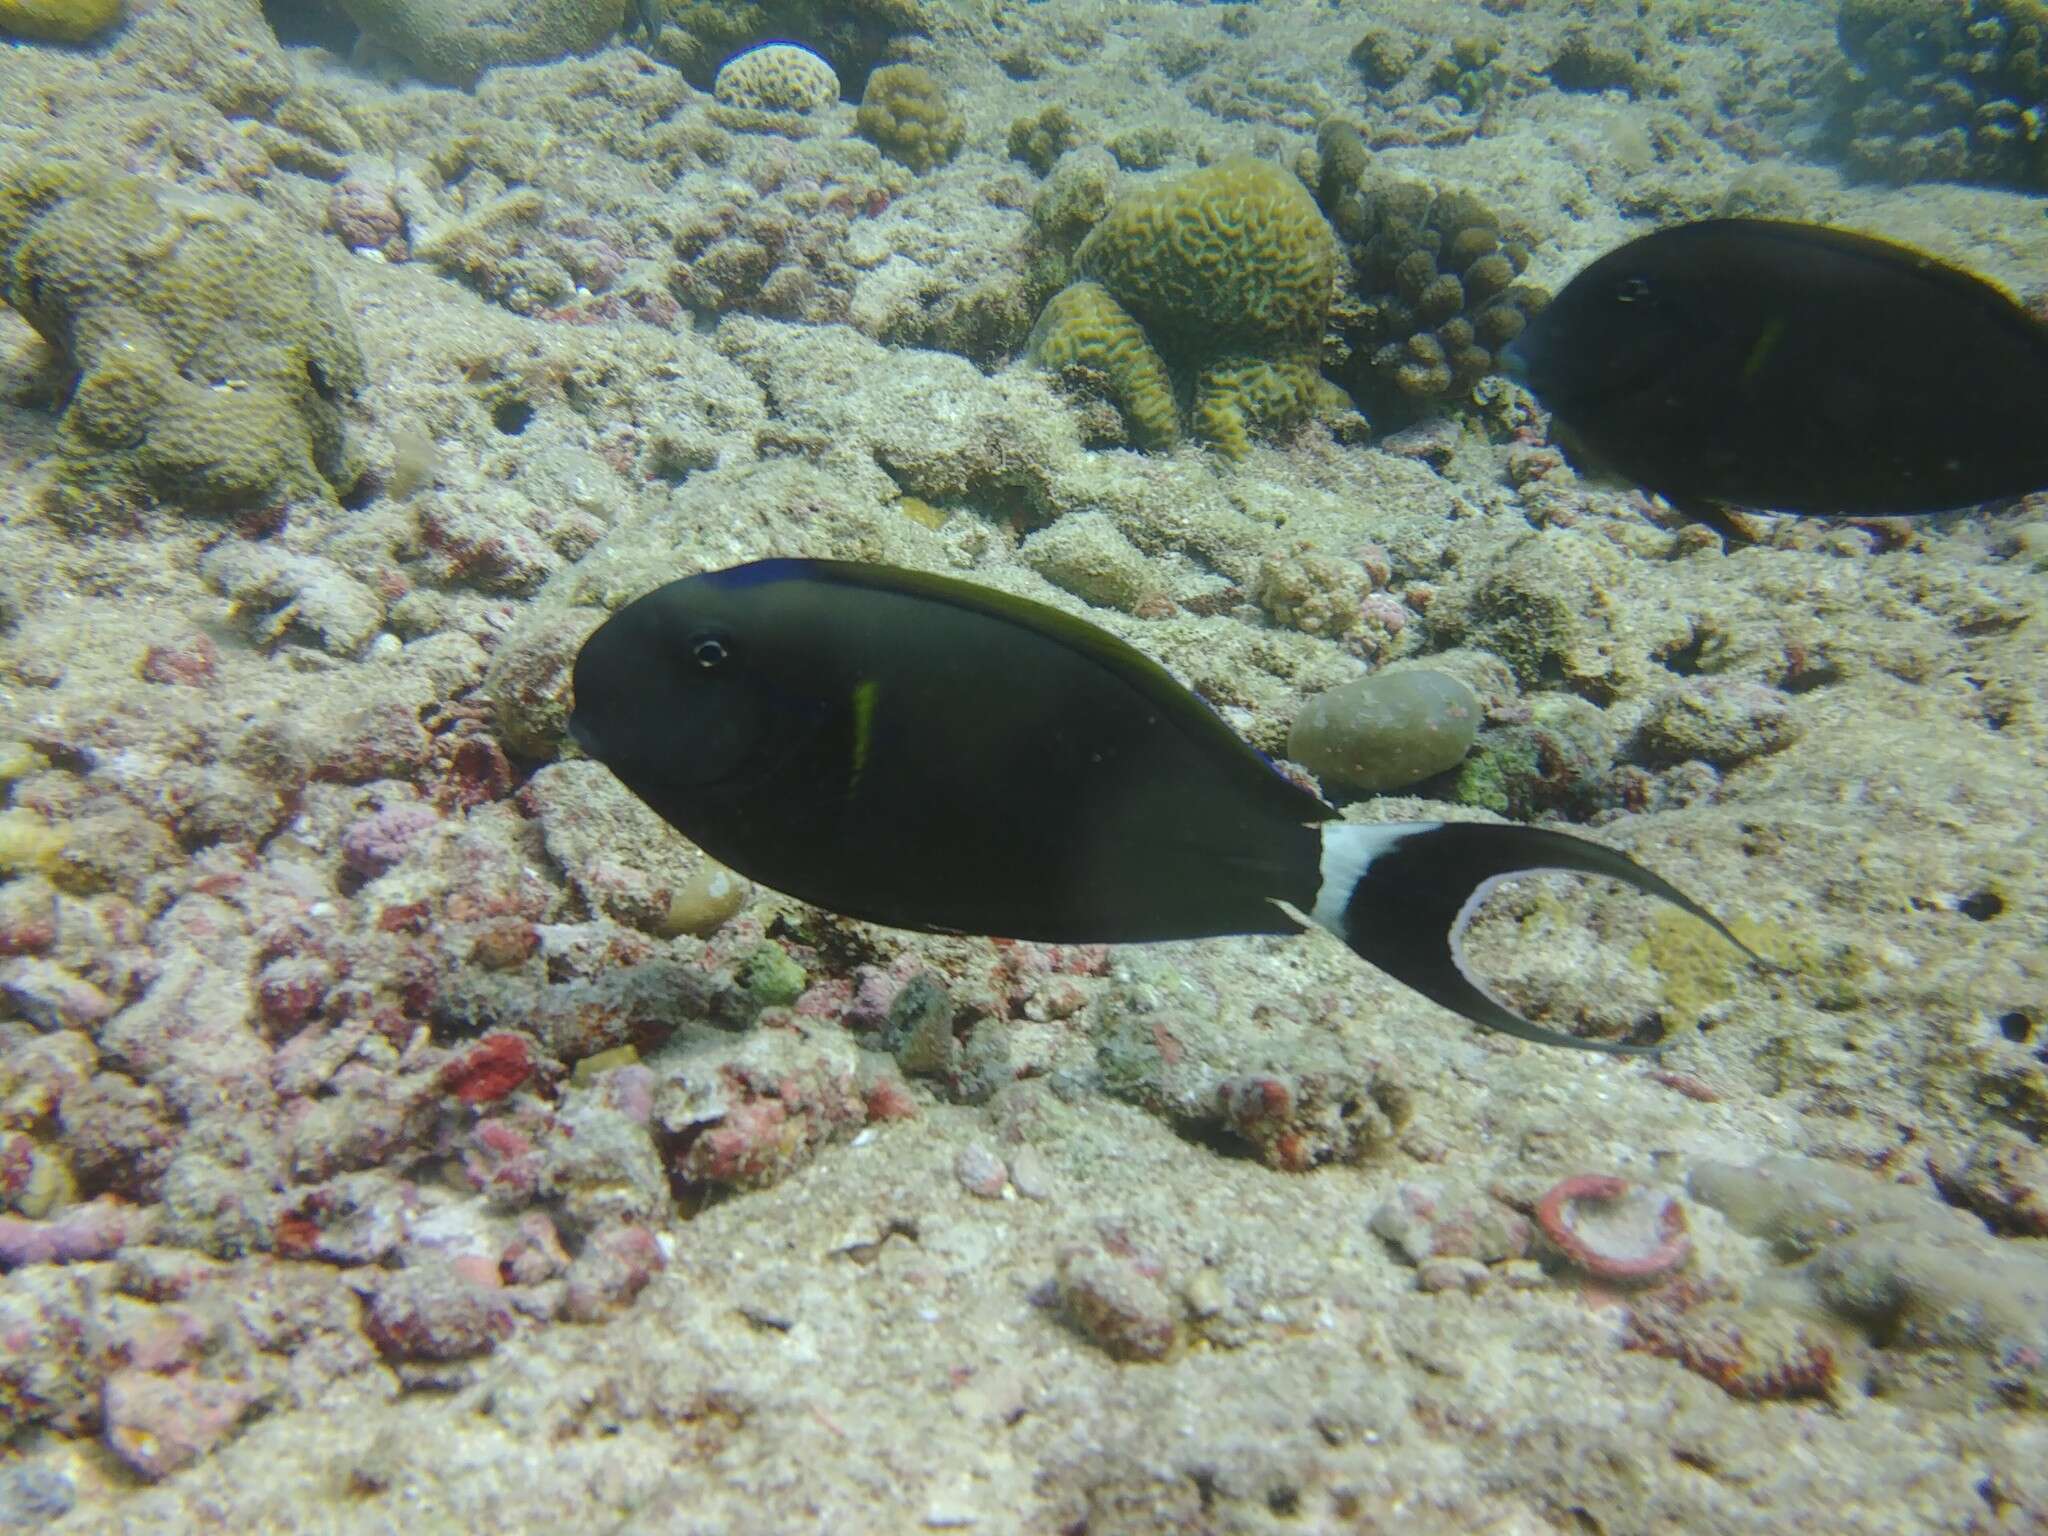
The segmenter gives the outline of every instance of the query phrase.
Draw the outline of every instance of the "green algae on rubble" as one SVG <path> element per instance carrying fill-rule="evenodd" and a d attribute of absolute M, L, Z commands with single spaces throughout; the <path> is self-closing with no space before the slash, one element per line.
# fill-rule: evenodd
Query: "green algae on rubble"
<path fill-rule="evenodd" d="M 343 408 L 367 380 L 367 368 L 348 317 L 326 273 L 276 217 L 250 199 L 198 194 L 63 161 L 40 161 L 0 178 L 0 293 L 77 372 L 77 386 L 62 419 L 57 473 L 61 487 L 86 497 L 157 498 L 194 511 L 230 511 L 281 499 L 329 499 L 353 485 L 362 467 L 347 443 Z"/>

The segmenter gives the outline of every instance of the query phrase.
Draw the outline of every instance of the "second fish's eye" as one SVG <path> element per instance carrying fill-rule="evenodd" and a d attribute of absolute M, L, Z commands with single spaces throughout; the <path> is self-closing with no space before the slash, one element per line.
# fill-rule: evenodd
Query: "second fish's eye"
<path fill-rule="evenodd" d="M 719 666 L 728 659 L 731 649 L 727 641 L 720 636 L 707 634 L 693 640 L 690 648 L 691 656 L 701 669 L 710 670 Z"/>

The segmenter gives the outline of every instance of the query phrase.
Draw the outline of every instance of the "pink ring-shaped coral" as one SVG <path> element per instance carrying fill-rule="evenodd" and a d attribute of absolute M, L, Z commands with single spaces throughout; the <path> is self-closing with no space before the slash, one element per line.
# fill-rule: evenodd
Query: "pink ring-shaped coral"
<path fill-rule="evenodd" d="M 1595 1245 L 1572 1219 L 1573 1208 L 1581 1202 L 1608 1206 L 1626 1197 L 1635 1186 L 1617 1176 L 1587 1174 L 1565 1178 L 1544 1195 L 1536 1207 L 1536 1219 L 1545 1236 L 1572 1263 L 1599 1279 L 1634 1283 L 1663 1278 L 1684 1265 L 1692 1252 L 1684 1212 L 1674 1197 L 1664 1196 L 1656 1217 L 1655 1245 L 1633 1253 L 1613 1253 Z"/>

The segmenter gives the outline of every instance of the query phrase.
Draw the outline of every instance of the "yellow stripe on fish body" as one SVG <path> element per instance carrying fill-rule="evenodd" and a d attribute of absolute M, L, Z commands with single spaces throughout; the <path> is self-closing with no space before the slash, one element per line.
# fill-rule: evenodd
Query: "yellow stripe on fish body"
<path fill-rule="evenodd" d="M 1740 376 L 1741 383 L 1747 384 L 1753 381 L 1761 371 L 1784 335 L 1786 324 L 1783 318 L 1774 316 L 1766 323 L 1744 362 Z"/>
<path fill-rule="evenodd" d="M 857 788 L 866 766 L 871 748 L 873 716 L 880 685 L 870 678 L 858 683 L 852 693 L 853 737 L 848 793 Z"/>

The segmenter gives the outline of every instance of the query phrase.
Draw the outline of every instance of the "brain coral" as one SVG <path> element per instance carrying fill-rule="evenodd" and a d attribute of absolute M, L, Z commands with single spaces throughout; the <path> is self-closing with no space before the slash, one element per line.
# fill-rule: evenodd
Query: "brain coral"
<path fill-rule="evenodd" d="M 1221 334 L 1253 342 L 1312 339 L 1319 335 L 1329 305 L 1335 262 L 1335 237 L 1310 196 L 1295 178 L 1265 162 L 1239 156 L 1166 182 L 1154 183 L 1120 198 L 1081 245 L 1077 258 L 1081 271 L 1101 282 L 1155 330 L 1189 338 Z"/>
<path fill-rule="evenodd" d="M 1321 199 L 1346 241 L 1351 276 L 1333 318 L 1348 355 L 1332 369 L 1380 426 L 1410 420 L 1469 395 L 1472 385 L 1495 369 L 1495 353 L 1521 332 L 1528 316 L 1548 301 L 1545 291 L 1518 280 L 1530 257 L 1525 246 L 1503 238 L 1497 217 L 1473 196 L 1377 173 L 1353 131 L 1327 124 L 1318 139 L 1322 158 Z"/>
<path fill-rule="evenodd" d="M 929 29 L 933 7 L 927 0 L 634 0 L 634 10 L 658 22 L 648 46 L 699 88 L 711 88 L 718 66 L 738 51 L 770 40 L 801 38 L 834 66 L 842 81 L 857 88 L 895 37 Z"/>
<path fill-rule="evenodd" d="M 598 48 L 617 32 L 626 14 L 627 0 L 339 0 L 342 7 L 366 36 L 404 58 L 426 78 L 456 85 L 470 85 L 486 69 L 499 65 L 543 62 Z"/>
<path fill-rule="evenodd" d="M 222 510 L 296 497 L 327 497 L 353 483 L 361 470 L 346 443 L 343 404 L 365 383 L 366 366 L 346 314 L 327 276 L 271 213 L 245 198 L 195 195 L 138 178 L 45 159 L 0 182 L 0 298 L 18 311 L 76 370 L 79 380 L 62 422 L 59 479 L 78 490 L 157 497 L 197 510 Z"/>
<path fill-rule="evenodd" d="M 719 70 L 713 87 L 716 98 L 725 105 L 765 111 L 812 112 L 829 105 L 839 98 L 839 80 L 830 63 L 809 49 L 791 43 L 771 43 L 747 50 L 728 60 Z"/>
<path fill-rule="evenodd" d="M 1143 326 L 1143 336 L 1190 390 L 1195 432 L 1232 458 L 1248 452 L 1251 434 L 1285 429 L 1338 395 L 1318 372 L 1318 355 L 1336 267 L 1335 235 L 1304 188 L 1291 176 L 1257 159 L 1233 158 L 1174 179 L 1152 184 L 1118 199 L 1076 252 L 1077 268 Z M 1070 290 L 1057 296 L 1042 317 L 1036 355 L 1049 364 L 1065 350 L 1091 351 L 1086 337 L 1069 341 L 1061 332 L 1101 314 L 1095 299 L 1070 300 Z M 1140 419 L 1128 394 L 1118 394 L 1143 443 L 1156 437 L 1159 412 Z"/>
<path fill-rule="evenodd" d="M 1034 363 L 1056 372 L 1083 368 L 1100 376 L 1106 392 L 1122 410 L 1133 441 L 1148 449 L 1168 448 L 1180 435 L 1173 388 L 1167 368 L 1135 319 L 1098 282 L 1084 281 L 1069 285 L 1048 302 L 1035 327 L 1027 349 Z"/>
<path fill-rule="evenodd" d="M 1969 180 L 2039 189 L 2048 186 L 2048 7 L 2036 0 L 1844 0 L 1837 17 L 1837 38 L 1848 65 L 1837 75 L 1831 135 L 1853 172 L 1894 183 L 1934 179 Z"/>
<path fill-rule="evenodd" d="M 896 64 L 877 69 L 868 79 L 857 115 L 859 132 L 889 156 L 919 174 L 951 160 L 965 140 L 966 121 L 951 105 L 941 84 L 919 65 Z"/>

